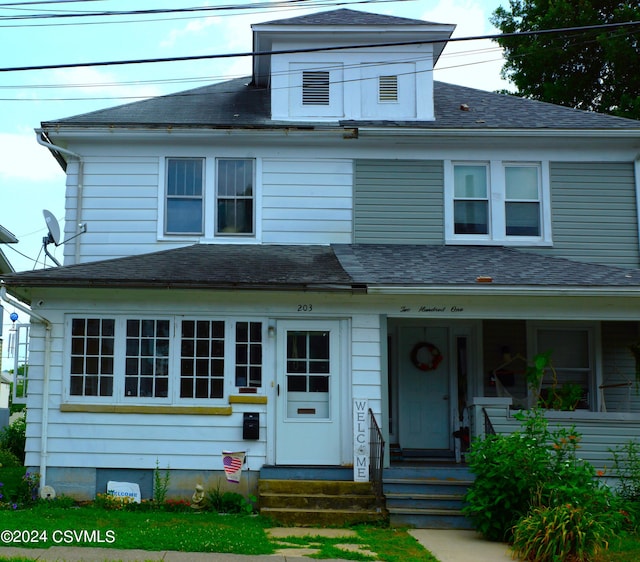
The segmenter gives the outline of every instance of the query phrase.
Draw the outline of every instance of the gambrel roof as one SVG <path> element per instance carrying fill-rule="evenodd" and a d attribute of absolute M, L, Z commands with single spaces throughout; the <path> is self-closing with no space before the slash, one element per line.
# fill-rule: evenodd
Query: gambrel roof
<path fill-rule="evenodd" d="M 179 128 L 296 129 L 313 129 L 320 127 L 325 130 L 333 125 L 329 123 L 278 121 L 271 120 L 269 90 L 252 86 L 248 77 L 211 85 L 71 117 L 41 123 L 44 128 L 107 127 Z M 444 130 L 448 129 L 479 130 L 640 130 L 640 121 L 574 109 L 504 94 L 495 93 L 436 81 L 434 85 L 435 121 L 341 121 L 333 126 L 337 128 L 378 127 Z"/>

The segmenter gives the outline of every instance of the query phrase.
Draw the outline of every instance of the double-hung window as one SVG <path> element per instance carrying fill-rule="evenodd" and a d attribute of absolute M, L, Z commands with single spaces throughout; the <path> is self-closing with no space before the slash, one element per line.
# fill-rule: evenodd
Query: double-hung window
<path fill-rule="evenodd" d="M 543 173 L 544 168 L 541 163 L 491 161 L 487 162 L 445 162 L 445 223 L 446 239 L 448 243 L 492 243 L 518 245 L 547 245 L 551 243 L 548 187 L 544 188 Z"/>
<path fill-rule="evenodd" d="M 252 235 L 254 231 L 254 168 L 252 159 L 217 159 L 217 210 L 216 235 Z"/>
<path fill-rule="evenodd" d="M 199 235 L 203 233 L 203 224 L 204 170 L 204 158 L 166 158 L 166 193 L 165 216 L 165 234 Z"/>
<path fill-rule="evenodd" d="M 164 177 L 160 207 L 164 209 L 164 218 L 158 226 L 158 237 L 165 238 L 177 236 L 182 237 L 213 239 L 221 237 L 256 236 L 256 167 L 254 159 L 240 158 L 217 158 L 213 157 L 183 158 L 171 157 L 165 158 Z"/>

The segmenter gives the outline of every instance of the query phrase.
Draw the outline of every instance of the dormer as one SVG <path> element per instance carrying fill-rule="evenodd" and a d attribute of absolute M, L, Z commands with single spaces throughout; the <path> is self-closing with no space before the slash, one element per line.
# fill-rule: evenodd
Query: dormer
<path fill-rule="evenodd" d="M 304 122 L 355 120 L 429 121 L 434 119 L 433 86 L 433 68 L 456 26 L 344 9 L 252 25 L 255 54 L 253 63 L 253 81 L 256 86 L 269 88 L 271 96 L 271 119 Z"/>

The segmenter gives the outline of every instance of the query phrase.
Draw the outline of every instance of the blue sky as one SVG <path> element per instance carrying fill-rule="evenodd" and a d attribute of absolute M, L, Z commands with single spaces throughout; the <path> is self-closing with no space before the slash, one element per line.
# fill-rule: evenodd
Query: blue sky
<path fill-rule="evenodd" d="M 246 57 L 215 60 L 80 68 L 56 70 L 0 72 L 0 224 L 19 238 L 19 244 L 2 246 L 3 252 L 17 271 L 43 268 L 42 239 L 47 232 L 41 210 L 48 209 L 64 224 L 64 174 L 48 151 L 37 144 L 34 130 L 41 122 L 71 116 L 144 98 L 183 90 L 251 73 L 250 59 Z M 498 5 L 508 5 L 508 0 L 411 0 L 347 5 L 343 2 L 309 0 L 310 9 L 283 9 L 265 8 L 224 12 L 200 12 L 159 16 L 109 17 L 110 23 L 94 23 L 108 18 L 0 20 L 0 35 L 3 47 L 0 56 L 0 69 L 29 66 L 248 52 L 251 48 L 251 24 L 343 7 L 458 25 L 452 37 L 466 37 L 496 33 L 488 19 Z M 487 90 L 509 87 L 500 77 L 501 59 L 497 45 L 489 41 L 455 43 L 446 48 L 436 68 L 435 79 Z M 95 0 L 88 1 L 0 8 L 0 17 L 40 13 L 146 9 L 151 3 L 136 0 Z M 235 5 L 247 5 L 242 0 L 208 1 L 154 0 L 153 8 Z M 62 262 L 62 248 L 50 249 Z M 5 335 L 10 323 L 6 308 L 4 321 Z"/>

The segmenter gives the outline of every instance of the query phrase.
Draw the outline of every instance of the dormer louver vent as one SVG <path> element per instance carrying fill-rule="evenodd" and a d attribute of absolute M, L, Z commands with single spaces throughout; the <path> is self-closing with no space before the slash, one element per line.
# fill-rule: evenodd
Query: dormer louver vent
<path fill-rule="evenodd" d="M 330 73 L 327 71 L 304 71 L 302 77 L 302 105 L 330 105 L 329 92 L 329 79 Z"/>
<path fill-rule="evenodd" d="M 379 102 L 398 102 L 398 79 L 397 75 L 390 75 L 388 76 L 379 76 Z"/>

